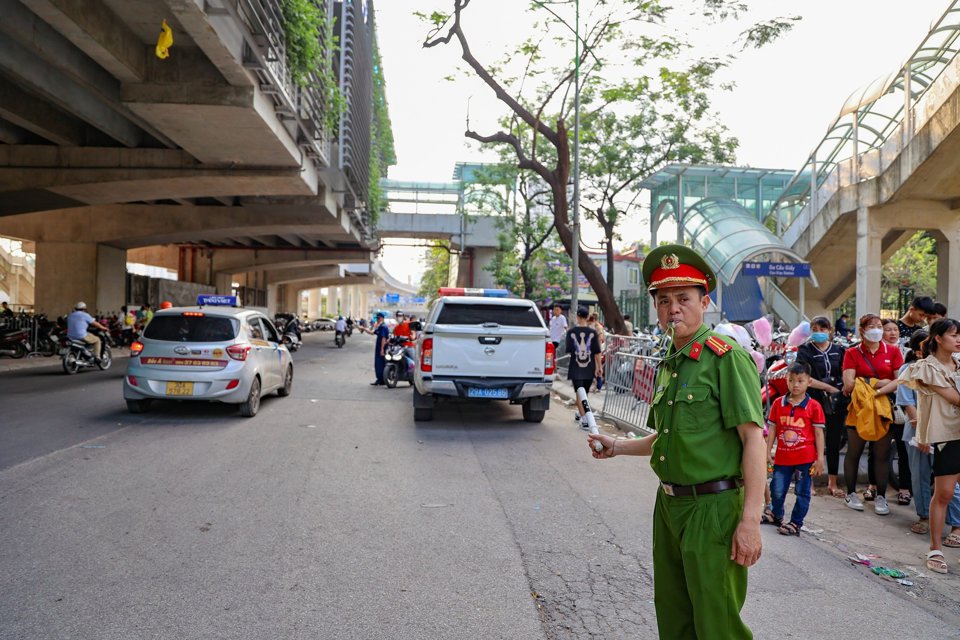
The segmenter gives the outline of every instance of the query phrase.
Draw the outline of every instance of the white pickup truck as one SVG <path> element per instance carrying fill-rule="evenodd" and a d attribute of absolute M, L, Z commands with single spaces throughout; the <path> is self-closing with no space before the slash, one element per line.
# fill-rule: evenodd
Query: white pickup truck
<path fill-rule="evenodd" d="M 432 421 L 434 404 L 438 398 L 457 399 L 505 400 L 513 404 L 521 404 L 524 421 L 541 422 L 549 406 L 550 394 L 555 376 L 555 352 L 542 316 L 534 303 L 525 299 L 501 297 L 498 290 L 440 289 L 441 296 L 431 306 L 417 341 L 417 359 L 414 377 L 414 420 Z M 489 295 L 468 295 L 485 292 Z"/>

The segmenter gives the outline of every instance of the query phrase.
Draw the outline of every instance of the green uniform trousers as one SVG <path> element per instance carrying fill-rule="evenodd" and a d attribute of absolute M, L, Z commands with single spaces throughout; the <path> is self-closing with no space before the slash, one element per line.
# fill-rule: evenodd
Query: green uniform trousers
<path fill-rule="evenodd" d="M 653 540 L 654 588 L 659 637 L 663 640 L 731 640 L 750 639 L 754 636 L 739 616 L 747 591 L 747 569 L 730 560 L 731 542 L 743 510 L 743 489 L 699 496 L 669 497 L 660 489 L 657 496 L 654 515 Z"/>

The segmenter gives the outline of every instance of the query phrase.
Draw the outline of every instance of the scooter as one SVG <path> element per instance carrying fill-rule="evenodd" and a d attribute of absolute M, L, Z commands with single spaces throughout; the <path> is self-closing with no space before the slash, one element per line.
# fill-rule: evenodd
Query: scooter
<path fill-rule="evenodd" d="M 292 353 L 298 350 L 302 343 L 301 339 L 292 329 L 283 334 L 281 340 L 284 345 L 286 345 L 288 350 Z"/>
<path fill-rule="evenodd" d="M 400 381 L 405 381 L 413 386 L 414 368 L 415 364 L 413 359 L 407 355 L 404 344 L 408 339 L 404 336 L 390 336 L 384 355 L 386 362 L 383 374 L 385 384 L 389 388 L 395 388 Z"/>
<path fill-rule="evenodd" d="M 112 364 L 112 356 L 111 347 L 113 343 L 108 334 L 99 330 L 91 329 L 90 331 L 99 337 L 101 341 L 101 352 L 99 362 L 94 357 L 88 347 L 87 343 L 82 340 L 68 339 L 65 347 L 61 349 L 62 367 L 67 375 L 73 375 L 86 368 L 98 368 L 102 370 L 108 370 Z"/>
<path fill-rule="evenodd" d="M 335 335 L 335 343 L 338 348 L 342 348 L 344 346 L 346 339 L 346 332 L 337 331 Z"/>
<path fill-rule="evenodd" d="M 0 356 L 8 356 L 17 359 L 22 358 L 29 353 L 31 348 L 30 339 L 30 328 L 22 328 L 20 329 L 11 329 L 3 332 L 0 336 Z"/>

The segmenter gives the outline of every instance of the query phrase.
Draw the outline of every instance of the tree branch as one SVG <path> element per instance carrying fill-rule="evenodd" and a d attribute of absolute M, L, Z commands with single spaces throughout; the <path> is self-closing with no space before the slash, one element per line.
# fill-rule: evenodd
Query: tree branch
<path fill-rule="evenodd" d="M 552 172 L 538 161 L 527 157 L 522 148 L 520 141 L 516 136 L 502 132 L 498 132 L 489 136 L 484 136 L 469 130 L 464 133 L 465 137 L 475 140 L 483 144 L 487 144 L 496 143 L 509 145 L 513 147 L 517 155 L 519 168 L 533 171 L 546 180 L 550 179 Z"/>

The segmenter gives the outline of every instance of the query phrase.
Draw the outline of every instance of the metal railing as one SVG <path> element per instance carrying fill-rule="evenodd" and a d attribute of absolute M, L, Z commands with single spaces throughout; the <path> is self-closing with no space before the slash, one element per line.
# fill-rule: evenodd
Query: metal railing
<path fill-rule="evenodd" d="M 601 417 L 606 418 L 648 434 L 653 432 L 647 425 L 655 381 L 656 371 L 663 345 L 654 337 L 630 337 L 608 334 L 605 347 L 604 384 L 605 392 Z"/>

